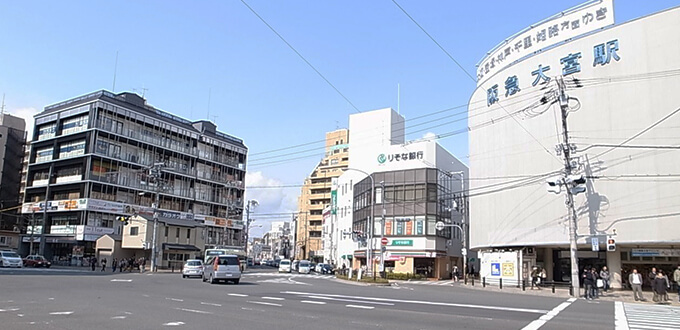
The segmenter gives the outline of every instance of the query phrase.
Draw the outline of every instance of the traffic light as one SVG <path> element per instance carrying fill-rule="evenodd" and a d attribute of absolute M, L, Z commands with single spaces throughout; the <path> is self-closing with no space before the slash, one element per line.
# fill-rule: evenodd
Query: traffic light
<path fill-rule="evenodd" d="M 612 252 L 616 251 L 616 243 L 614 238 L 609 238 L 607 241 L 607 251 Z"/>
<path fill-rule="evenodd" d="M 129 224 L 129 217 L 125 216 L 119 216 L 115 219 L 118 221 L 124 222 L 123 223 L 124 227 L 125 226 Z"/>
<path fill-rule="evenodd" d="M 562 183 L 560 178 L 547 179 L 548 191 L 556 194 L 560 194 L 561 192 L 561 187 Z"/>
<path fill-rule="evenodd" d="M 567 177 L 567 181 L 568 187 L 573 195 L 578 195 L 576 194 L 582 193 L 586 191 L 585 182 L 586 184 L 586 178 L 582 175 L 571 175 Z"/>

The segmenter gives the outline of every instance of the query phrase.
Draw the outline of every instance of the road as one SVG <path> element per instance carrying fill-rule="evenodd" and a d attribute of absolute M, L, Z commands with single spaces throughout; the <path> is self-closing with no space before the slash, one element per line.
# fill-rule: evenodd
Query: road
<path fill-rule="evenodd" d="M 156 329 L 175 328 L 196 329 L 206 327 L 249 329 L 273 329 L 283 326 L 301 329 L 565 329 L 577 327 L 581 329 L 614 329 L 614 303 L 480 291 L 461 287 L 414 286 L 404 285 L 393 287 L 361 286 L 338 281 L 330 276 L 287 274 L 278 274 L 273 268 L 256 268 L 248 270 L 239 285 L 203 283 L 200 279 L 184 279 L 177 273 L 140 274 L 91 272 L 83 269 L 32 269 L 18 270 L 0 269 L 0 329 Z"/>

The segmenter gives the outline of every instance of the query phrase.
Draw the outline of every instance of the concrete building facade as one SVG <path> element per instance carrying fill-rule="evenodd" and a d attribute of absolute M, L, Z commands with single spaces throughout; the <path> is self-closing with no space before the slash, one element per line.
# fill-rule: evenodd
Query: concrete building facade
<path fill-rule="evenodd" d="M 323 262 L 323 244 L 322 239 L 323 209 L 331 204 L 331 191 L 332 179 L 341 175 L 349 162 L 349 132 L 346 128 L 326 133 L 325 150 L 325 156 L 305 180 L 298 201 L 298 211 L 296 223 L 295 259 L 305 259 L 319 262 Z"/>
<path fill-rule="evenodd" d="M 103 235 L 120 236 L 123 240 L 122 248 L 137 249 L 141 243 L 125 244 L 126 237 L 133 228 L 115 220 L 119 216 L 153 217 L 155 194 L 159 194 L 158 216 L 161 221 L 175 221 L 178 227 L 194 228 L 191 237 L 202 237 L 194 242 L 199 250 L 217 245 L 244 245 L 242 215 L 247 149 L 242 140 L 218 131 L 213 123 L 206 121 L 189 121 L 148 105 L 144 99 L 133 93 L 114 94 L 106 91 L 99 91 L 45 107 L 44 111 L 35 116 L 35 127 L 32 139 L 25 194 L 22 212 L 33 222 L 23 239 L 23 250 L 28 253 L 28 242 L 39 243 L 39 251 L 48 258 L 69 263 L 75 252 L 86 257 L 96 255 L 96 240 Z M 167 245 L 159 250 L 158 260 L 165 254 L 178 254 Z M 157 164 L 160 169 L 159 180 L 154 180 L 149 168 Z M 150 242 L 146 242 L 146 249 L 150 249 Z"/>
<path fill-rule="evenodd" d="M 680 45 L 680 6 L 618 25 L 604 27 L 574 36 L 547 49 L 537 49 L 514 62 L 496 63 L 493 71 L 488 65 L 490 58 L 486 57 L 480 69 L 480 81 L 469 103 L 469 137 L 471 177 L 490 179 L 471 181 L 470 189 L 477 192 L 470 200 L 471 247 L 483 251 L 517 251 L 523 254 L 522 277 L 527 278 L 532 266 L 546 267 L 549 280 L 570 282 L 569 219 L 570 213 L 566 207 L 564 190 L 558 195 L 548 192 L 546 182 L 564 176 L 563 149 L 568 147 L 573 156 L 573 174 L 586 177 L 585 192 L 575 196 L 579 272 L 585 267 L 608 267 L 612 273 L 612 286 L 622 287 L 633 267 L 646 274 L 653 266 L 668 271 L 680 263 L 680 235 L 675 229 L 680 220 L 680 200 L 677 196 L 678 152 L 671 147 L 678 144 L 677 128 L 680 124 L 677 101 L 667 93 L 679 89 Z M 614 14 L 613 7 L 603 10 L 608 1 L 590 1 L 590 6 L 560 13 L 546 23 L 585 28 L 585 23 L 593 24 Z M 564 145 L 560 100 L 567 103 L 569 146 Z M 559 79 L 564 81 L 565 98 L 559 99 Z M 535 27 L 525 32 L 535 36 L 542 31 Z M 575 21 L 566 20 L 571 15 L 579 16 Z"/>
<path fill-rule="evenodd" d="M 23 224 L 23 219 L 20 215 L 19 208 L 21 204 L 20 195 L 22 166 L 24 146 L 26 142 L 26 136 L 25 121 L 21 118 L 5 113 L 0 113 L 0 188 L 0 207 L 3 211 L 0 214 L 0 230 L 12 230 L 20 228 Z"/>

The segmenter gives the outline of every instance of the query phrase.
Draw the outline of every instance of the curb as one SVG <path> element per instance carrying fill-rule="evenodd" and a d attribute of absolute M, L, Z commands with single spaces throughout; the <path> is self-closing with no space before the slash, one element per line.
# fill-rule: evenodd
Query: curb
<path fill-rule="evenodd" d="M 336 282 L 359 286 L 391 286 L 391 283 L 368 283 L 355 281 L 339 279 L 337 278 L 331 279 Z"/>

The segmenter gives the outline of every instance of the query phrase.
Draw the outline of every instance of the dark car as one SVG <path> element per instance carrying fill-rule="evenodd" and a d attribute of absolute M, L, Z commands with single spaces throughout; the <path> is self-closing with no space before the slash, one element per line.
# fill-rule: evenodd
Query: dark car
<path fill-rule="evenodd" d="M 335 274 L 335 270 L 328 264 L 324 264 L 321 270 L 321 273 L 324 274 Z"/>
<path fill-rule="evenodd" d="M 26 267 L 43 267 L 48 268 L 51 266 L 51 262 L 47 260 L 47 259 L 40 255 L 30 255 L 23 259 L 23 265 Z"/>

